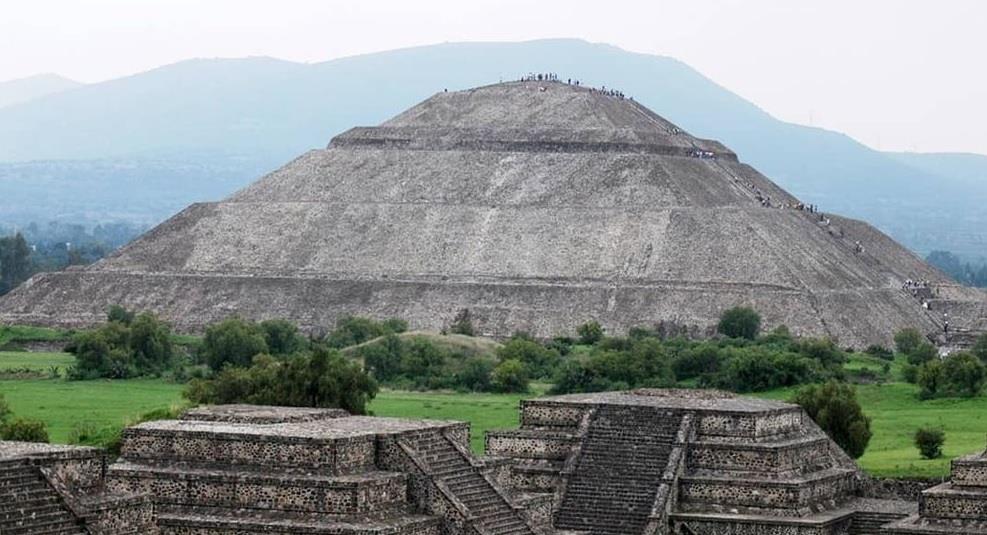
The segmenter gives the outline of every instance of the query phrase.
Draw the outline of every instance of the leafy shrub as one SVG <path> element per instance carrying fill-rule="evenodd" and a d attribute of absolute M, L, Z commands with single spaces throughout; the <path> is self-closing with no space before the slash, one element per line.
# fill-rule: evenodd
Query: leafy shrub
<path fill-rule="evenodd" d="M 895 334 L 893 338 L 897 351 L 906 355 L 910 354 L 916 350 L 925 340 L 921 333 L 915 328 L 906 328 Z"/>
<path fill-rule="evenodd" d="M 717 386 L 737 392 L 754 392 L 807 383 L 818 377 L 819 366 L 807 358 L 790 352 L 773 352 L 763 347 L 751 347 L 749 348 L 732 348 L 727 351 L 727 364 L 714 381 Z"/>
<path fill-rule="evenodd" d="M 107 314 L 107 321 L 120 323 L 124 325 L 129 325 L 134 319 L 135 314 L 134 313 L 119 305 L 113 305 L 109 307 Z"/>
<path fill-rule="evenodd" d="M 308 344 L 306 338 L 300 334 L 297 326 L 293 323 L 289 321 L 281 319 L 267 320 L 260 322 L 259 327 L 263 333 L 265 342 L 268 350 L 272 355 L 288 355 L 306 349 Z"/>
<path fill-rule="evenodd" d="M 491 380 L 493 388 L 498 392 L 513 393 L 520 393 L 527 392 L 529 387 L 529 381 L 526 369 L 524 364 L 518 360 L 512 359 L 503 361 L 493 369 Z"/>
<path fill-rule="evenodd" d="M 475 334 L 472 318 L 472 313 L 467 307 L 458 311 L 450 327 L 450 333 L 470 336 L 474 336 Z"/>
<path fill-rule="evenodd" d="M 249 366 L 255 356 L 269 351 L 264 330 L 256 323 L 234 316 L 216 324 L 210 325 L 206 330 L 201 349 L 201 355 L 210 368 L 217 371 L 229 365 L 241 367 Z"/>
<path fill-rule="evenodd" d="M 741 338 L 749 340 L 754 340 L 759 332 L 761 323 L 761 317 L 756 311 L 748 307 L 735 307 L 725 311 L 722 313 L 717 326 L 717 332 L 725 336 L 732 338 Z"/>
<path fill-rule="evenodd" d="M 577 333 L 580 343 L 586 345 L 590 345 L 595 344 L 603 338 L 604 334 L 604 330 L 600 324 L 596 321 L 590 321 L 577 327 Z"/>
<path fill-rule="evenodd" d="M 943 429 L 939 428 L 924 427 L 918 429 L 914 436 L 914 442 L 919 451 L 922 458 L 927 459 L 936 459 L 942 457 L 942 449 L 945 439 L 945 433 Z"/>
<path fill-rule="evenodd" d="M 206 380 L 197 379 L 190 382 L 184 393 L 187 399 L 196 403 L 218 404 L 239 403 L 308 407 L 340 407 L 354 414 L 366 414 L 366 404 L 376 395 L 378 388 L 376 381 L 363 371 L 358 364 L 347 361 L 334 350 L 317 348 L 308 354 L 297 354 L 284 360 L 277 360 L 268 355 L 257 355 L 249 368 L 226 367 L 212 379 Z"/>
<path fill-rule="evenodd" d="M 407 323 L 402 320 L 390 319 L 381 322 L 368 318 L 353 316 L 344 316 L 337 321 L 335 328 L 328 336 L 325 341 L 329 347 L 340 349 L 361 344 L 370 340 L 389 334 L 399 334 L 407 330 Z"/>
<path fill-rule="evenodd" d="M 478 358 L 473 358 L 468 361 L 464 367 L 463 371 L 459 374 L 457 386 L 465 390 L 475 392 L 489 392 L 494 390 L 494 386 L 492 378 L 492 374 L 495 367 L 493 363 L 487 360 Z"/>
<path fill-rule="evenodd" d="M 49 439 L 45 423 L 41 421 L 18 418 L 9 421 L 0 425 L 0 439 L 11 441 L 33 442 L 48 443 Z"/>
<path fill-rule="evenodd" d="M 920 397 L 927 399 L 938 397 L 974 397 L 980 394 L 987 379 L 987 369 L 981 361 L 969 352 L 959 352 L 948 357 L 943 361 L 935 360 L 924 363 L 919 369 L 917 381 L 921 389 Z"/>
<path fill-rule="evenodd" d="M 914 347 L 911 352 L 906 354 L 908 363 L 915 366 L 920 366 L 925 363 L 938 359 L 938 351 L 936 347 L 930 343 L 924 341 Z"/>
<path fill-rule="evenodd" d="M 979 336 L 970 351 L 987 366 L 987 333 L 986 333 Z"/>
<path fill-rule="evenodd" d="M 870 356 L 882 359 L 883 360 L 894 361 L 894 352 L 880 345 L 875 344 L 867 347 L 864 351 L 864 353 Z"/>
<path fill-rule="evenodd" d="M 870 420 L 864 413 L 856 397 L 856 391 L 851 385 L 830 381 L 822 385 L 810 385 L 799 390 L 791 401 L 801 406 L 806 412 L 826 433 L 835 442 L 849 455 L 854 458 L 859 458 L 865 451 L 872 435 L 870 428 Z"/>
<path fill-rule="evenodd" d="M 125 378 L 146 375 L 157 375 L 174 365 L 175 352 L 170 328 L 150 313 L 144 313 L 134 316 L 121 307 L 110 310 L 117 316 L 125 316 L 126 322 L 119 320 L 111 321 L 96 329 L 76 335 L 67 349 L 76 356 L 76 363 L 69 371 L 69 377 L 74 379 L 103 378 Z"/>
<path fill-rule="evenodd" d="M 542 379 L 551 377 L 556 371 L 561 361 L 561 355 L 556 351 L 545 347 L 529 338 L 519 337 L 514 337 L 496 351 L 499 361 L 517 360 L 524 364 L 530 377 Z"/>
<path fill-rule="evenodd" d="M 0 425 L 4 424 L 9 419 L 12 414 L 9 404 L 2 393 L 0 393 Z"/>

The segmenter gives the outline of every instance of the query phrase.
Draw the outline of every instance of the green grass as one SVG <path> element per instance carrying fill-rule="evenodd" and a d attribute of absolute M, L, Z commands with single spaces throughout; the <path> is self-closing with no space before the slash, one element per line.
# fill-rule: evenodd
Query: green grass
<path fill-rule="evenodd" d="M 874 475 L 893 477 L 939 477 L 948 475 L 950 458 L 983 450 L 987 433 L 987 397 L 964 400 L 953 399 L 918 401 L 915 386 L 900 383 L 882 385 L 863 385 L 858 387 L 859 400 L 872 421 L 873 437 L 866 453 L 859 461 L 862 467 Z M 159 380 L 72 381 L 37 379 L 0 380 L 0 388 L 17 416 L 41 419 L 48 424 L 53 442 L 66 442 L 73 426 L 78 422 L 98 427 L 117 425 L 151 410 L 168 407 L 182 402 L 181 393 L 183 386 Z M 508 394 L 474 394 L 392 391 L 381 391 L 369 408 L 377 416 L 462 420 L 471 422 L 473 449 L 481 452 L 485 430 L 517 427 L 519 401 L 527 396 Z M 929 461 L 920 459 L 912 440 L 915 430 L 922 425 L 941 426 L 947 432 L 943 458 Z M 792 389 L 757 394 L 761 397 L 786 400 L 792 395 Z M 547 385 L 535 385 L 535 395 L 543 393 Z M 18 359 L 30 354 L 14 353 Z"/>
<path fill-rule="evenodd" d="M 73 427 L 78 424 L 99 428 L 111 425 L 118 425 L 153 409 L 164 408 L 181 402 L 182 385 L 156 380 L 119 380 L 73 381 L 42 379 L 23 379 L 19 380 L 0 380 L 0 391 L 9 403 L 15 416 L 42 420 L 47 423 L 51 442 L 62 443 L 66 442 Z"/>
<path fill-rule="evenodd" d="M 11 370 L 29 370 L 41 372 L 47 372 L 51 367 L 55 367 L 61 370 L 74 363 L 74 356 L 66 353 L 56 352 L 25 352 L 21 351 L 13 352 L 6 352 L 0 351 L 0 372 Z"/>
<path fill-rule="evenodd" d="M 987 396 L 971 399 L 947 399 L 919 401 L 916 396 L 918 390 L 916 386 L 903 383 L 893 383 L 882 385 L 862 385 L 857 387 L 858 400 L 871 421 L 872 439 L 863 457 L 857 462 L 872 475 L 890 477 L 940 477 L 948 475 L 950 458 L 984 450 L 987 433 Z M 922 460 L 913 443 L 913 434 L 921 426 L 934 426 L 943 428 L 946 433 L 943 458 L 934 460 Z M 785 401 L 791 397 L 793 390 L 785 389 L 756 395 Z"/>
<path fill-rule="evenodd" d="M 64 330 L 39 327 L 25 326 L 16 325 L 8 326 L 0 325 L 0 346 L 10 343 L 27 342 L 36 342 L 59 341 L 68 340 L 71 336 L 73 332 Z"/>

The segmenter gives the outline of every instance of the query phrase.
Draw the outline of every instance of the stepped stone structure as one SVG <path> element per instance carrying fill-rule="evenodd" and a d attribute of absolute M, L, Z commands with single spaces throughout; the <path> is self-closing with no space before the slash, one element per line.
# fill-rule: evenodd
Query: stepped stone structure
<path fill-rule="evenodd" d="M 952 460 L 951 480 L 924 491 L 920 499 L 918 514 L 912 515 L 889 526 L 889 535 L 926 535 L 941 534 L 960 535 L 987 534 L 987 451 L 981 453 Z"/>
<path fill-rule="evenodd" d="M 487 432 L 485 457 L 477 457 L 468 450 L 469 427 L 467 423 L 353 416 L 337 410 L 217 405 L 189 411 L 179 419 L 144 423 L 125 430 L 120 458 L 107 467 L 100 452 L 87 448 L 0 442 L 0 534 L 43 533 L 109 535 L 137 534 L 190 535 L 326 534 L 489 535 L 908 535 L 941 533 L 984 534 L 987 523 L 987 456 L 979 455 L 955 461 L 953 481 L 925 491 L 920 504 L 875 495 L 866 475 L 796 406 L 713 391 L 643 390 L 548 397 L 521 402 L 520 429 Z"/>
<path fill-rule="evenodd" d="M 78 327 L 100 322 L 111 303 L 156 312 L 183 330 L 195 330 L 235 313 L 256 319 L 288 318 L 311 330 L 324 329 L 344 314 L 405 318 L 415 328 L 436 330 L 449 324 L 459 310 L 470 309 L 478 333 L 503 337 L 519 329 L 546 337 L 573 330 L 576 325 L 595 318 L 612 333 L 663 321 L 701 334 L 710 328 L 724 309 L 738 305 L 756 306 L 769 326 L 785 323 L 797 334 L 834 336 L 846 347 L 889 342 L 894 331 L 910 325 L 930 334 L 943 332 L 943 312 L 949 313 L 952 332 L 979 332 L 987 329 L 984 293 L 957 285 L 869 224 L 812 211 L 717 142 L 694 137 L 632 100 L 565 83 L 525 81 L 440 93 L 379 126 L 355 128 L 333 139 L 326 149 L 309 152 L 222 202 L 196 203 L 101 262 L 83 269 L 38 275 L 0 300 L 0 321 Z M 902 286 L 906 280 L 930 281 L 930 309 Z"/>
<path fill-rule="evenodd" d="M 148 496 L 137 493 L 109 491 L 105 479 L 106 459 L 101 451 L 94 448 L 59 446 L 44 444 L 0 441 L 0 535 L 84 535 L 153 535 L 157 533 L 153 516 L 153 504 Z"/>

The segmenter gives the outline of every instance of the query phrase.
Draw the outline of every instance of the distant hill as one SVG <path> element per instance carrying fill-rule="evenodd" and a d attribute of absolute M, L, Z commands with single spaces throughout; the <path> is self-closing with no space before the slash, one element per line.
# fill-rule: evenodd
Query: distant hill
<path fill-rule="evenodd" d="M 0 108 L 21 103 L 82 86 L 84 84 L 53 74 L 41 74 L 35 76 L 3 82 L 0 82 Z"/>
<path fill-rule="evenodd" d="M 174 188 L 168 204 L 144 211 L 160 219 L 180 203 L 216 196 L 217 190 L 230 191 L 256 177 L 257 169 L 271 169 L 308 149 L 324 146 L 332 136 L 355 125 L 374 125 L 443 88 L 462 88 L 515 78 L 524 73 L 550 71 L 596 86 L 617 87 L 695 135 L 722 140 L 751 164 L 800 197 L 825 209 L 870 221 L 921 253 L 936 248 L 967 254 L 982 254 L 983 202 L 987 200 L 987 183 L 952 175 L 959 167 L 926 158 L 919 162 L 873 150 L 843 134 L 782 122 L 675 59 L 629 52 L 610 46 L 575 40 L 545 40 L 520 43 L 453 43 L 384 52 L 312 64 L 300 64 L 265 58 L 188 61 L 0 109 L 0 161 L 69 160 L 126 160 L 136 167 L 133 174 L 96 175 L 114 195 L 107 199 L 106 213 L 117 213 L 122 199 L 141 197 L 141 192 Z M 101 202 L 77 184 L 90 184 L 86 162 L 78 173 L 66 171 L 60 188 L 50 182 L 45 194 L 67 209 L 76 199 L 86 198 L 92 208 Z M 168 172 L 142 173 L 144 161 L 160 161 L 163 153 L 171 161 L 225 171 L 195 180 L 176 181 Z M 11 206 L 0 199 L 0 220 L 10 216 Z M 0 166 L 0 186 L 11 180 Z M 18 201 L 19 218 L 26 217 L 23 201 Z M 18 173 L 30 173 L 22 164 Z"/>

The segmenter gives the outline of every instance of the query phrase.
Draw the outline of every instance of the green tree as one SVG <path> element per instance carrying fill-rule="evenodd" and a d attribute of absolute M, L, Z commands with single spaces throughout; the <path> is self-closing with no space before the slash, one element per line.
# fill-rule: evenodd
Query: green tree
<path fill-rule="evenodd" d="M 113 305 L 109 307 L 107 314 L 107 321 L 112 322 L 118 322 L 126 325 L 130 325 L 136 315 L 134 313 L 119 305 Z"/>
<path fill-rule="evenodd" d="M 238 317 L 232 317 L 208 327 L 204 336 L 201 351 L 205 361 L 213 370 L 219 370 L 228 365 L 245 367 L 249 365 L 256 355 L 268 352 L 264 331 L 256 324 Z"/>
<path fill-rule="evenodd" d="M 849 455 L 854 458 L 860 458 L 865 451 L 872 435 L 870 428 L 870 420 L 864 413 L 856 397 L 856 391 L 851 385 L 830 381 L 822 385 L 810 385 L 799 390 L 792 401 L 801 406 L 812 419 Z"/>
<path fill-rule="evenodd" d="M 340 349 L 360 344 L 381 336 L 389 332 L 383 324 L 372 319 L 358 316 L 342 316 L 336 323 L 335 328 L 326 339 L 326 343 L 331 347 Z"/>
<path fill-rule="evenodd" d="M 963 397 L 974 397 L 980 395 L 987 377 L 987 370 L 982 362 L 972 354 L 967 352 L 959 352 L 946 358 L 943 363 L 943 375 L 951 394 Z"/>
<path fill-rule="evenodd" d="M 914 442 L 919 451 L 922 458 L 927 459 L 936 459 L 942 457 L 942 449 L 945 439 L 945 431 L 941 428 L 923 427 L 917 430 L 914 436 Z"/>
<path fill-rule="evenodd" d="M 749 340 L 753 340 L 757 337 L 761 324 L 761 317 L 756 311 L 748 307 L 735 307 L 727 310 L 722 313 L 717 326 L 717 331 L 723 335 L 732 338 L 740 338 Z"/>
<path fill-rule="evenodd" d="M 31 275 L 31 250 L 22 234 L 18 233 L 13 236 L 0 238 L 0 295 L 7 293 L 24 281 Z"/>
<path fill-rule="evenodd" d="M 265 342 L 270 353 L 274 355 L 288 355 L 304 349 L 307 344 L 305 338 L 300 334 L 297 326 L 292 322 L 282 319 L 269 320 L 262 321 L 259 325 L 264 334 Z"/>
<path fill-rule="evenodd" d="M 916 384 L 921 388 L 920 397 L 923 399 L 930 399 L 943 394 L 946 390 L 943 372 L 943 367 L 941 362 L 937 360 L 932 360 L 917 367 Z"/>
<path fill-rule="evenodd" d="M 488 392 L 493 389 L 492 374 L 494 368 L 494 364 L 488 360 L 479 358 L 473 358 L 466 363 L 460 375 L 458 382 L 461 387 L 467 390 L 475 392 Z"/>
<path fill-rule="evenodd" d="M 518 393 L 527 392 L 529 387 L 529 381 L 526 369 L 523 363 L 517 360 L 506 360 L 497 365 L 492 372 L 492 385 L 496 391 L 510 393 Z"/>
<path fill-rule="evenodd" d="M 987 333 L 986 333 L 979 336 L 976 341 L 971 350 L 973 354 L 977 357 L 987 366 Z"/>
<path fill-rule="evenodd" d="M 923 341 L 913 348 L 912 351 L 906 354 L 908 363 L 914 366 L 920 366 L 925 363 L 938 359 L 938 351 L 936 347 L 930 343 L 925 341 Z"/>
<path fill-rule="evenodd" d="M 364 361 L 364 366 L 378 381 L 387 382 L 394 380 L 402 373 L 402 366 L 404 355 L 404 343 L 396 334 L 387 334 L 380 342 L 359 347 L 356 351 L 356 356 Z"/>
<path fill-rule="evenodd" d="M 540 378 L 549 378 L 554 374 L 562 358 L 557 351 L 545 347 L 529 338 L 519 337 L 514 337 L 496 351 L 499 361 L 518 360 L 525 365 L 531 377 Z"/>
<path fill-rule="evenodd" d="M 908 355 L 917 349 L 926 340 L 916 328 L 907 328 L 900 331 L 894 335 L 894 340 L 895 346 L 898 352 Z"/>
<path fill-rule="evenodd" d="M 596 320 L 585 323 L 577 327 L 577 333 L 580 343 L 586 345 L 591 345 L 596 343 L 603 339 L 604 333 L 604 329 Z"/>
<path fill-rule="evenodd" d="M 356 363 L 348 361 L 335 350 L 316 348 L 311 353 L 294 355 L 284 360 L 278 360 L 268 355 L 257 355 L 249 368 L 226 367 L 212 379 L 196 379 L 190 382 L 185 391 L 184 396 L 195 403 L 239 403 L 326 408 L 331 407 L 342 408 L 353 414 L 365 414 L 367 405 L 375 396 L 378 390 L 377 383 Z"/>
<path fill-rule="evenodd" d="M 149 313 L 142 313 L 134 318 L 130 326 L 129 347 L 132 352 L 134 363 L 139 373 L 159 372 L 169 367 L 174 356 L 174 349 L 171 337 L 171 331 L 167 324 L 158 320 L 155 316 Z"/>

